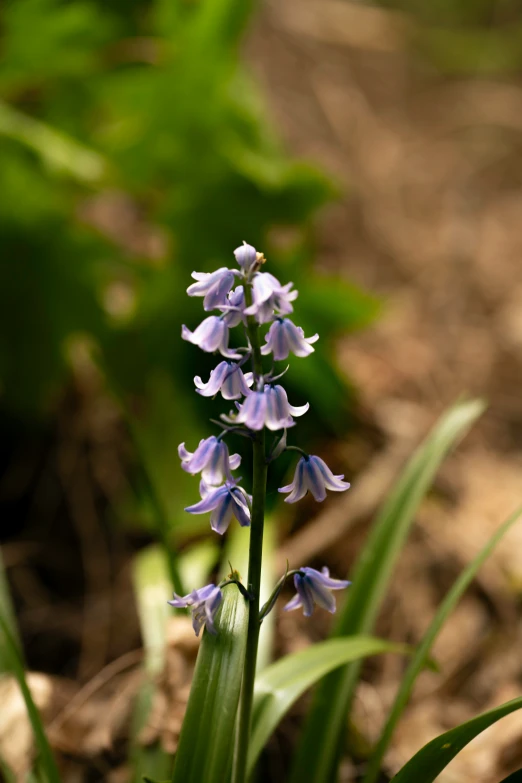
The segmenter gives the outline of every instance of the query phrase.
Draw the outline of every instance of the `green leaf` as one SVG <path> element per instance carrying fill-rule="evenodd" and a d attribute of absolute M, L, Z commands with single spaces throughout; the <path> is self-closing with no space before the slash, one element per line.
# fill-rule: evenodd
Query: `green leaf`
<path fill-rule="evenodd" d="M 422 748 L 399 772 L 390 783 L 432 783 L 458 753 L 472 740 L 490 726 L 505 716 L 517 710 L 522 708 L 522 697 L 519 697 L 480 715 L 437 737 Z"/>
<path fill-rule="evenodd" d="M 16 679 L 21 691 L 32 728 L 38 753 L 38 762 L 46 779 L 46 783 L 60 783 L 60 778 L 52 750 L 48 741 L 40 714 L 34 702 L 25 678 L 24 667 L 17 646 L 16 642 L 4 617 L 0 615 L 0 631 L 3 637 L 4 647 L 8 656 L 8 667 Z"/>
<path fill-rule="evenodd" d="M 417 677 L 427 663 L 431 648 L 440 630 L 480 568 L 504 535 L 521 516 L 522 510 L 517 510 L 494 534 L 485 546 L 458 578 L 440 606 L 434 618 L 416 651 L 405 674 L 384 728 L 376 748 L 372 753 L 363 783 L 374 783 L 378 777 L 382 759 L 391 739 L 395 727 L 407 703 Z"/>
<path fill-rule="evenodd" d="M 249 745 L 248 769 L 251 773 L 261 751 L 277 725 L 299 697 L 326 674 L 336 668 L 351 661 L 386 652 L 405 652 L 407 647 L 368 637 L 356 637 L 348 639 L 332 639 L 314 645 L 302 651 L 289 655 L 266 668 L 256 677 L 252 725 L 252 733 Z"/>
<path fill-rule="evenodd" d="M 245 651 L 248 616 L 248 605 L 236 586 L 232 584 L 224 587 L 222 607 L 216 624 L 217 634 L 204 633 L 199 652 L 191 690 L 177 752 L 172 783 L 223 783 L 228 773 L 232 754 L 234 729 L 239 698 Z"/>
<path fill-rule="evenodd" d="M 446 454 L 465 434 L 484 409 L 484 403 L 475 400 L 456 404 L 441 419 L 408 463 L 388 499 L 380 511 L 352 574 L 353 583 L 334 629 L 334 636 L 347 636 L 370 633 L 373 627 L 384 597 L 397 559 L 403 547 L 419 506 Z M 356 662 L 328 675 L 318 689 L 303 734 L 292 773 L 292 783 L 322 783 L 335 780 L 337 766 L 341 751 L 346 717 L 350 707 L 361 665 Z"/>

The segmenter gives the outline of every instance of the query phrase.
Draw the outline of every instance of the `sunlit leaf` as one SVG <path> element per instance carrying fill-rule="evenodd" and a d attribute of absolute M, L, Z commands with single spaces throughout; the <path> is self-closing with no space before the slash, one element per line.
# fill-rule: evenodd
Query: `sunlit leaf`
<path fill-rule="evenodd" d="M 233 749 L 233 736 L 240 690 L 245 651 L 248 615 L 247 602 L 235 585 L 231 584 L 223 589 L 223 604 L 216 624 L 217 634 L 213 635 L 205 631 L 202 639 L 176 757 L 172 783 L 223 783 L 228 773 Z"/>
<path fill-rule="evenodd" d="M 362 637 L 355 637 L 348 639 L 333 639 L 318 643 L 302 651 L 289 655 L 264 669 L 256 678 L 252 724 L 252 733 L 249 745 L 248 770 L 252 771 L 260 753 L 273 731 L 290 708 L 300 696 L 326 674 L 336 668 L 351 661 L 386 652 L 406 652 L 406 647 L 377 639 Z"/>

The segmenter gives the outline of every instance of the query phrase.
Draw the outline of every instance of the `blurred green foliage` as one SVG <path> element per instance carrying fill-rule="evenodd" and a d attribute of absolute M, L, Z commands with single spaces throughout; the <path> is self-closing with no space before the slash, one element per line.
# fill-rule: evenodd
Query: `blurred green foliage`
<path fill-rule="evenodd" d="M 348 284 L 312 272 L 311 221 L 318 209 L 335 195 L 335 188 L 323 174 L 304 162 L 289 159 L 276 134 L 255 84 L 238 51 L 253 4 L 244 0 L 110 0 L 7 0 L 0 12 L 3 56 L 0 71 L 0 372 L 2 415 L 37 422 L 53 411 L 69 376 L 71 355 L 86 344 L 134 420 L 144 457 L 170 516 L 179 515 L 183 497 L 197 488 L 178 468 L 176 445 L 185 438 L 190 446 L 205 432 L 210 408 L 193 394 L 192 376 L 207 373 L 216 361 L 180 339 L 181 322 L 193 327 L 202 319 L 201 303 L 185 297 L 191 270 L 207 270 L 232 263 L 232 251 L 244 238 L 266 252 L 272 272 L 300 289 L 295 318 L 311 333 L 320 328 L 323 347 L 304 368 L 289 373 L 290 398 L 295 405 L 309 398 L 314 407 L 311 432 L 338 431 L 346 424 L 347 389 L 328 356 L 328 339 L 339 331 L 364 326 L 376 313 L 376 301 Z"/>

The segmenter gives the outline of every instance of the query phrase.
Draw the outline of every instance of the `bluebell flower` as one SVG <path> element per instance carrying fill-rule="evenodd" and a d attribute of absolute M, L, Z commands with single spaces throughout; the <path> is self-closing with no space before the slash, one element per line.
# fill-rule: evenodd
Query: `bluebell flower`
<path fill-rule="evenodd" d="M 251 391 L 239 408 L 239 412 L 233 420 L 237 423 L 242 423 L 252 430 L 260 430 L 266 426 L 269 430 L 274 431 L 293 426 L 294 422 L 291 416 L 301 416 L 309 409 L 309 403 L 298 407 L 290 406 L 286 392 L 283 387 L 279 385 L 273 386 L 266 384 L 263 391 Z"/>
<path fill-rule="evenodd" d="M 221 305 L 226 304 L 227 295 L 231 288 L 234 282 L 234 271 L 223 267 L 211 273 L 203 273 L 193 272 L 191 275 L 197 282 L 190 285 L 187 290 L 188 296 L 204 296 L 203 306 L 205 311 L 213 310 Z"/>
<path fill-rule="evenodd" d="M 283 286 L 279 282 L 274 276 L 269 273 L 263 273 L 259 272 L 254 275 L 252 289 L 253 304 L 244 311 L 246 315 L 254 315 L 258 323 L 267 323 L 273 318 L 274 312 L 284 315 L 290 314 L 293 310 L 291 303 L 297 298 L 299 292 L 291 290 L 293 283 L 289 283 Z"/>
<path fill-rule="evenodd" d="M 253 374 L 250 372 L 244 374 L 239 365 L 232 362 L 225 361 L 218 364 L 216 368 L 211 371 L 208 383 L 203 382 L 200 376 L 194 377 L 194 382 L 200 395 L 208 397 L 214 396 L 220 391 L 222 396 L 225 400 L 235 400 L 241 397 L 249 394 L 249 388 L 253 382 Z"/>
<path fill-rule="evenodd" d="M 245 317 L 244 313 L 245 307 L 245 300 L 244 289 L 242 284 L 229 293 L 225 305 L 221 305 L 219 309 L 223 312 L 222 318 L 229 328 L 232 328 L 245 321 Z"/>
<path fill-rule="evenodd" d="M 178 448 L 178 453 L 181 460 L 181 467 L 187 472 L 191 474 L 201 473 L 203 479 L 207 484 L 214 485 L 220 484 L 225 480 L 234 481 L 230 471 L 238 469 L 242 459 L 238 453 L 230 455 L 226 443 L 215 436 L 201 440 L 194 453 L 188 452 L 183 442 Z"/>
<path fill-rule="evenodd" d="M 208 316 L 192 333 L 184 324 L 182 327 L 182 338 L 198 346 L 203 350 L 210 353 L 218 351 L 226 358 L 235 359 L 241 358 L 241 355 L 228 348 L 229 332 L 229 326 L 225 321 L 223 316 Z"/>
<path fill-rule="evenodd" d="M 287 358 L 290 352 L 299 357 L 305 357 L 315 351 L 310 345 L 319 339 L 318 333 L 308 339 L 304 337 L 303 328 L 295 326 L 293 322 L 288 318 L 279 318 L 272 323 L 266 337 L 266 343 L 261 349 L 261 354 L 266 355 L 272 353 L 276 361 L 283 360 Z"/>
<path fill-rule="evenodd" d="M 233 482 L 229 481 L 217 488 L 206 486 L 204 480 L 200 485 L 200 493 L 203 499 L 197 503 L 185 508 L 188 513 L 199 514 L 211 512 L 210 520 L 211 528 L 220 535 L 225 533 L 233 517 L 237 519 L 240 525 L 245 527 L 250 525 L 250 509 L 251 497 L 245 493 Z"/>
<path fill-rule="evenodd" d="M 242 268 L 244 272 L 248 272 L 257 261 L 257 252 L 255 248 L 243 241 L 243 245 L 234 250 L 234 255 L 239 266 Z"/>
<path fill-rule="evenodd" d="M 308 617 L 312 615 L 314 608 L 314 603 L 332 613 L 336 611 L 335 599 L 330 591 L 344 589 L 351 583 L 345 580 L 339 580 L 330 578 L 328 567 L 323 567 L 321 572 L 309 567 L 300 568 L 300 573 L 294 574 L 294 583 L 297 593 L 295 597 L 285 605 L 284 610 L 289 611 L 302 607 L 304 615 Z"/>
<path fill-rule="evenodd" d="M 293 503 L 303 498 L 309 490 L 316 500 L 320 502 L 326 498 L 326 490 L 337 491 L 346 491 L 351 485 L 343 480 L 345 475 L 334 475 L 323 460 L 316 456 L 303 456 L 298 462 L 292 483 L 279 489 L 279 492 L 290 493 L 284 500 L 288 503 Z"/>
<path fill-rule="evenodd" d="M 201 588 L 194 590 L 186 596 L 182 597 L 174 593 L 174 599 L 167 602 L 175 608 L 190 608 L 192 615 L 192 624 L 197 637 L 204 624 L 208 632 L 215 635 L 217 631 L 214 624 L 223 597 L 221 589 L 213 584 L 209 584 Z"/>

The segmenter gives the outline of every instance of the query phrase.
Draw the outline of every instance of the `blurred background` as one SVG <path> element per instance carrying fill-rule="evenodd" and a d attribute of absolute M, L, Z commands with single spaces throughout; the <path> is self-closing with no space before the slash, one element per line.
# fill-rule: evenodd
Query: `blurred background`
<path fill-rule="evenodd" d="M 328 563 L 340 578 L 348 571 L 374 512 L 406 458 L 444 407 L 463 393 L 487 398 L 490 410 L 440 475 L 403 556 L 380 634 L 415 643 L 450 583 L 520 499 L 522 338 L 522 12 L 516 0 L 383 0 L 382 4 L 333 0 L 5 0 L 0 11 L 0 532 L 3 566 L 29 669 L 43 674 L 36 683 L 68 781 L 128 780 L 129 717 L 137 688 L 146 603 L 136 598 L 136 557 L 159 540 L 186 554 L 196 546 L 196 572 L 212 569 L 222 554 L 202 517 L 187 517 L 182 508 L 195 500 L 196 484 L 178 468 L 177 443 L 190 447 L 212 432 L 208 418 L 224 409 L 193 394 L 193 375 L 207 376 L 215 361 L 179 339 L 182 322 L 193 328 L 202 319 L 200 301 L 185 297 L 191 273 L 233 264 L 232 250 L 244 239 L 266 253 L 271 273 L 299 289 L 295 321 L 322 339 L 308 362 L 293 361 L 287 385 L 292 404 L 311 403 L 311 411 L 295 433 L 294 442 L 326 457 L 336 473 L 346 473 L 355 489 L 320 506 L 309 502 L 276 513 L 271 559 L 275 566 Z M 443 674 L 425 673 L 386 762 L 390 776 L 420 745 L 478 710 L 520 694 L 520 533 L 515 530 L 499 548 L 436 644 Z M 386 658 L 368 667 L 360 692 L 343 781 L 357 781 L 358 761 L 377 734 L 404 664 Z M 172 634 L 174 658 L 147 724 L 136 745 L 174 750 L 194 649 L 180 625 Z M 514 714 L 459 756 L 440 780 L 485 783 L 522 764 L 520 720 Z M 329 619 L 317 614 L 307 625 L 295 614 L 277 618 L 276 653 L 292 650 L 327 633 Z M 0 748 L 14 747 L 10 763 L 21 771 L 30 756 L 30 739 L 15 732 L 21 708 L 7 692 L 6 720 L 0 724 Z M 301 705 L 283 727 L 265 755 L 271 780 L 282 780 L 300 722 Z M 283 460 L 270 479 L 269 506 L 290 463 Z M 160 704 L 178 704 L 169 723 Z"/>

